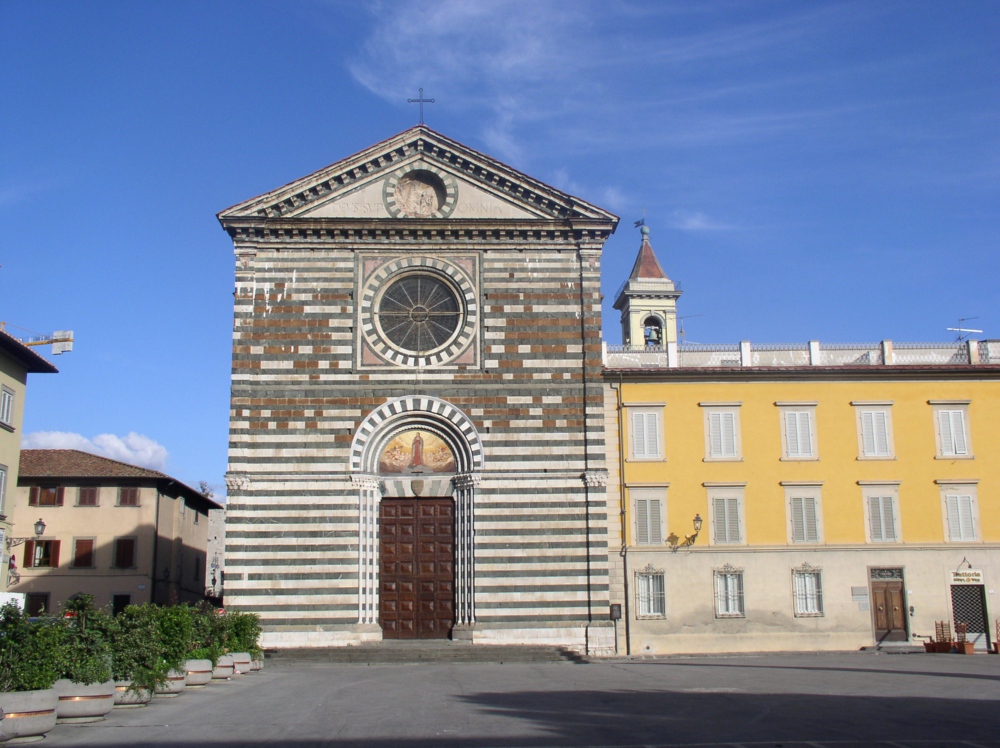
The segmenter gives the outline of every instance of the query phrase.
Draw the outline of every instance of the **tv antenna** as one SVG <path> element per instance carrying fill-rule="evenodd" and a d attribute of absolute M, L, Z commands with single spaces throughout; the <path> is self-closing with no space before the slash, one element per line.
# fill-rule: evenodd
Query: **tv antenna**
<path fill-rule="evenodd" d="M 975 333 L 982 334 L 983 330 L 979 329 L 967 328 L 963 325 L 968 321 L 979 319 L 979 316 L 973 317 L 959 318 L 958 323 L 958 327 L 948 327 L 946 331 L 957 332 L 956 342 L 962 342 L 968 339 L 971 334 Z"/>
<path fill-rule="evenodd" d="M 684 327 L 683 320 L 689 318 L 700 317 L 704 314 L 690 314 L 692 315 L 677 316 L 678 330 L 677 329 L 678 342 L 685 342 L 685 335 L 686 335 Z"/>

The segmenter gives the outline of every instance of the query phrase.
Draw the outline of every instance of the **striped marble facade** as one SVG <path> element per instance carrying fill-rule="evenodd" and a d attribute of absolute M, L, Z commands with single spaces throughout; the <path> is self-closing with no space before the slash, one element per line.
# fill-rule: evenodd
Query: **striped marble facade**
<path fill-rule="evenodd" d="M 226 545 L 225 605 L 260 613 L 267 646 L 324 646 L 378 639 L 378 501 L 384 496 L 407 496 L 418 490 L 397 476 L 379 474 L 380 451 L 401 429 L 421 428 L 441 438 L 456 455 L 455 473 L 419 481 L 420 496 L 453 496 L 456 520 L 456 636 L 480 643 L 552 643 L 598 652 L 614 646 L 608 615 L 608 531 L 601 347 L 600 254 L 617 218 L 528 178 L 421 126 L 301 180 L 219 214 L 235 244 L 236 270 Z M 435 358 L 396 357 L 372 340 L 369 302 L 382 279 L 410 266 L 448 274 L 464 299 L 466 314 L 454 348 Z M 351 217 L 373 203 L 337 207 L 336 201 L 375 192 L 386 181 L 415 170 L 447 175 L 449 216 L 406 217 L 395 203 L 381 216 Z M 462 218 L 464 211 L 517 217 Z"/>

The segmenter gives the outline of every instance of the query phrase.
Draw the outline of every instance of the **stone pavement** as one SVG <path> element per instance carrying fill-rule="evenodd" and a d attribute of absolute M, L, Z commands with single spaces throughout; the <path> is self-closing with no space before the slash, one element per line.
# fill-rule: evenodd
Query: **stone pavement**
<path fill-rule="evenodd" d="M 104 723 L 82 726 L 59 725 L 46 740 L 48 746 L 271 746 L 299 748 L 372 748 L 379 746 L 463 748 L 569 746 L 743 746 L 750 748 L 901 746 L 928 748 L 1000 745 L 1000 656 L 898 655 L 852 654 L 788 654 L 700 658 L 670 658 L 578 664 L 494 664 L 348 665 L 323 662 L 273 662 L 264 671 L 153 703 L 145 709 L 115 710 Z"/>

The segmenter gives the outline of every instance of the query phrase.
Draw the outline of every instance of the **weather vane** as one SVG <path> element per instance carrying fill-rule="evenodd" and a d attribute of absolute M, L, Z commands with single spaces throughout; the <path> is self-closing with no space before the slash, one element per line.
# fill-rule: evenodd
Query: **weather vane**
<path fill-rule="evenodd" d="M 646 210 L 644 207 L 642 210 L 643 217 L 639 220 L 634 222 L 634 227 L 638 228 L 644 226 L 645 226 L 645 222 Z"/>
<path fill-rule="evenodd" d="M 407 103 L 419 103 L 419 124 L 424 125 L 424 111 L 423 107 L 425 102 L 431 104 L 435 103 L 435 99 L 426 99 L 423 97 L 424 89 L 420 87 L 418 98 L 414 99 L 407 99 Z"/>

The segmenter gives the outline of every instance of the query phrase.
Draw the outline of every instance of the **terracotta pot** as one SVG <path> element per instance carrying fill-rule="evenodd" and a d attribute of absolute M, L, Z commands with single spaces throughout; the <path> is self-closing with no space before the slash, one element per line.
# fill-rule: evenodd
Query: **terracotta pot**
<path fill-rule="evenodd" d="M 220 681 L 230 679 L 234 671 L 234 665 L 233 658 L 229 655 L 223 655 L 218 658 L 215 668 L 212 673 L 212 679 Z"/>
<path fill-rule="evenodd" d="M 953 645 L 951 642 L 935 642 L 936 649 L 934 650 L 938 653 L 950 653 Z"/>
<path fill-rule="evenodd" d="M 925 653 L 936 653 L 936 643 L 932 641 L 924 641 L 923 644 L 925 648 Z"/>
<path fill-rule="evenodd" d="M 0 742 L 17 738 L 22 742 L 31 742 L 42 739 L 46 733 L 55 727 L 57 719 L 56 711 L 58 700 L 58 696 L 54 689 L 0 693 L 0 708 L 4 713 L 4 717 L 0 724 Z"/>
<path fill-rule="evenodd" d="M 67 679 L 60 679 L 52 686 L 58 695 L 57 722 L 81 723 L 103 721 L 106 714 L 114 708 L 115 684 L 112 680 L 101 683 L 84 685 L 73 682 Z"/>
<path fill-rule="evenodd" d="M 153 695 L 151 690 L 147 688 L 132 688 L 132 681 L 116 681 L 114 695 L 114 708 L 136 708 L 146 706 L 151 700 Z"/>
<path fill-rule="evenodd" d="M 955 645 L 959 654 L 973 655 L 975 651 L 975 647 L 974 642 L 964 641 L 966 642 L 957 642 Z"/>
<path fill-rule="evenodd" d="M 234 666 L 234 674 L 241 675 L 250 672 L 252 661 L 249 653 L 241 652 L 233 653 L 229 655 L 233 658 Z"/>
<path fill-rule="evenodd" d="M 167 677 L 167 683 L 156 687 L 156 693 L 157 697 L 170 698 L 178 696 L 181 691 L 183 691 L 186 685 L 186 672 L 179 670 L 169 670 Z"/>
<path fill-rule="evenodd" d="M 188 688 L 204 688 L 212 679 L 213 668 L 211 660 L 207 659 L 190 659 L 185 662 L 186 678 L 186 683 Z"/>

